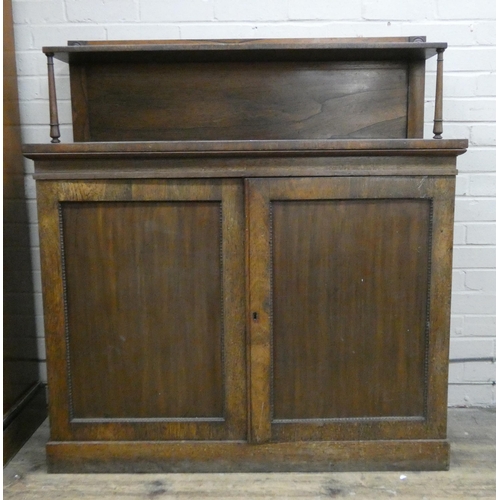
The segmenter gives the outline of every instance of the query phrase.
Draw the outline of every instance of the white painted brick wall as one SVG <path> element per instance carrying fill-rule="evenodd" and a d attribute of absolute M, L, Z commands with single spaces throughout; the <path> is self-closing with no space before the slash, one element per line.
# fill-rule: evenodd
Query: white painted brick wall
<path fill-rule="evenodd" d="M 472 339 L 468 338 L 459 338 L 450 346 L 450 360 L 453 361 L 468 358 L 494 358 L 495 354 L 495 339 L 491 338 L 476 338 Z"/>
<path fill-rule="evenodd" d="M 214 0 L 188 0 L 178 1 L 166 0 L 164 1 L 139 1 L 140 21 L 148 23 L 159 24 L 163 24 L 167 19 L 169 23 L 193 21 L 214 21 Z M 118 20 L 111 16 L 107 21 L 117 25 Z M 95 1 L 90 1 L 89 4 L 95 7 Z"/>
<path fill-rule="evenodd" d="M 490 246 L 478 247 L 480 246 L 460 246 L 456 245 L 454 251 L 453 260 L 454 268 L 461 269 L 484 268 L 493 268 L 495 265 L 495 250 Z"/>
<path fill-rule="evenodd" d="M 363 6 L 361 2 L 347 2 L 340 9 L 338 3 L 327 0 L 317 0 L 313 2 L 309 2 L 302 0 L 289 0 L 288 7 L 288 17 L 293 20 L 349 20 L 358 21 L 362 16 L 362 8 Z M 232 2 L 237 4 L 239 2 Z"/>
<path fill-rule="evenodd" d="M 477 77 L 476 81 L 475 94 L 478 96 L 491 96 L 495 95 L 496 85 L 496 74 L 482 74 Z"/>
<path fill-rule="evenodd" d="M 449 404 L 454 405 L 487 405 L 495 403 L 492 361 L 459 362 L 459 358 L 491 358 L 494 354 L 495 318 L 495 147 L 496 141 L 495 0 L 411 0 L 404 2 L 393 0 L 353 0 L 339 3 L 328 0 L 254 0 L 86 0 L 13 0 L 23 140 L 27 142 L 48 142 L 48 118 L 46 62 L 41 50 L 42 45 L 63 45 L 69 40 L 101 39 L 173 39 L 323 37 L 426 35 L 429 41 L 444 41 L 450 44 L 444 55 L 444 138 L 469 138 L 469 151 L 458 159 L 458 166 L 451 332 L 451 354 Z M 26 160 L 26 187 L 28 192 L 37 320 L 40 341 L 43 335 L 43 322 L 38 238 L 32 163 Z M 67 66 L 56 61 L 57 89 L 63 142 L 71 142 L 71 115 Z M 426 82 L 425 137 L 432 137 L 433 104 L 435 88 L 435 59 L 428 61 Z M 40 342 L 41 375 L 46 381 L 45 350 Z"/>
<path fill-rule="evenodd" d="M 495 19 L 495 0 L 475 0 L 473 3 L 468 0 L 437 0 L 437 14 L 439 18 L 448 20 L 461 19 L 482 19 L 491 20 Z"/>
<path fill-rule="evenodd" d="M 463 226 L 466 232 L 465 242 L 472 245 L 474 244 L 495 245 L 496 230 L 495 226 L 487 222 L 483 223 L 469 223 Z"/>
<path fill-rule="evenodd" d="M 455 215 L 455 222 L 481 221 L 494 221 L 496 213 L 496 204 L 494 199 L 476 197 L 472 197 L 461 197 L 456 200 Z"/>
<path fill-rule="evenodd" d="M 492 147 L 470 147 L 466 154 L 459 157 L 458 163 L 460 172 L 494 172 L 496 167 L 495 149 Z"/>
<path fill-rule="evenodd" d="M 466 196 L 469 190 L 469 186 L 470 176 L 462 173 L 459 173 L 456 178 L 456 196 Z"/>
<path fill-rule="evenodd" d="M 472 314 L 464 316 L 463 331 L 463 335 L 468 337 L 479 336 L 489 336 L 494 337 L 496 330 L 496 319 L 495 315 L 491 314 L 492 315 L 485 314 L 479 315 L 475 314 Z"/>
<path fill-rule="evenodd" d="M 478 269 L 476 270 L 469 270 L 463 274 L 465 274 L 465 287 L 467 290 L 482 291 L 492 293 L 494 293 L 496 288 L 495 270 L 491 269 Z"/>
<path fill-rule="evenodd" d="M 492 174 L 476 174 L 470 176 L 469 189 L 469 194 L 473 196 L 495 196 L 496 192 L 496 176 Z"/>
<path fill-rule="evenodd" d="M 455 224 L 454 227 L 454 245 L 458 245 L 467 243 L 466 242 L 466 226 L 463 224 Z"/>
<path fill-rule="evenodd" d="M 267 0 L 238 1 L 230 0 L 214 0 L 215 8 L 213 14 L 216 21 L 247 21 L 251 22 L 268 21 L 280 21 L 288 18 L 288 6 L 286 1 L 277 1 L 271 2 Z"/>
<path fill-rule="evenodd" d="M 67 20 L 71 23 L 105 23 L 112 19 L 118 22 L 135 22 L 139 21 L 139 9 L 136 0 L 108 0 L 101 2 L 98 9 L 94 2 L 83 2 L 80 0 L 66 0 L 65 3 Z"/>

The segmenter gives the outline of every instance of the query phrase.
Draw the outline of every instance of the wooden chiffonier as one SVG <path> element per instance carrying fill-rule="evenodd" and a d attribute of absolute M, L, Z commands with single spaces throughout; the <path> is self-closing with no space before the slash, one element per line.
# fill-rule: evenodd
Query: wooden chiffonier
<path fill-rule="evenodd" d="M 450 461 L 446 429 L 451 266 L 456 156 L 465 152 L 467 141 L 442 139 L 442 56 L 446 45 L 415 37 L 390 39 L 245 40 L 148 42 L 70 42 L 68 46 L 44 48 L 48 57 L 52 144 L 24 146 L 26 156 L 34 160 L 38 199 L 49 387 L 51 435 L 47 448 L 49 470 L 56 472 L 115 471 L 299 471 L 446 469 Z M 53 57 L 69 62 L 74 143 L 60 144 Z M 423 139 L 425 59 L 438 54 L 435 139 Z"/>

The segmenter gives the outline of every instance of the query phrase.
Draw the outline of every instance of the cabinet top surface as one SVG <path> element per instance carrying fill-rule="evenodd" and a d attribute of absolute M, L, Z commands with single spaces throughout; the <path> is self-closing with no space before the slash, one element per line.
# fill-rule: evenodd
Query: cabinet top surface
<path fill-rule="evenodd" d="M 41 159 L 54 156 L 75 158 L 84 156 L 103 157 L 140 155 L 145 156 L 191 156 L 195 155 L 212 156 L 281 156 L 285 155 L 314 156 L 351 156 L 371 154 L 398 155 L 402 154 L 437 155 L 450 155 L 455 156 L 465 153 L 469 141 L 462 139 L 435 140 L 431 139 L 389 139 L 387 140 L 309 140 L 203 141 L 158 141 L 124 142 L 94 142 L 59 144 L 31 144 L 23 146 L 23 152 L 28 158 Z"/>
<path fill-rule="evenodd" d="M 447 47 L 447 43 L 435 42 L 426 42 L 424 35 L 415 37 L 349 38 L 275 39 L 194 40 L 106 41 L 70 41 L 67 46 L 52 46 L 42 47 L 45 54 L 54 54 L 56 58 L 69 62 L 95 61 L 101 58 L 119 58 L 141 56 L 147 58 L 167 58 L 176 55 L 184 55 L 188 58 L 195 53 L 212 54 L 216 57 L 224 53 L 232 53 L 234 57 L 250 57 L 256 53 L 263 53 L 270 57 L 299 57 L 303 56 L 331 58 L 354 57 L 370 59 L 425 59 L 434 55 L 438 49 L 443 50 Z"/>

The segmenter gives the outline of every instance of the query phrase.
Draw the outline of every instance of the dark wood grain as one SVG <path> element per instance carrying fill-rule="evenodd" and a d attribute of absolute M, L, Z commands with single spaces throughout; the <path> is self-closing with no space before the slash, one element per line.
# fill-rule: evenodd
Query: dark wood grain
<path fill-rule="evenodd" d="M 77 178 L 82 179 L 141 179 L 164 178 L 177 179 L 187 177 L 202 179 L 212 176 L 221 177 L 301 177 L 300 173 L 315 176 L 388 176 L 404 177 L 427 176 L 452 176 L 457 174 L 455 156 L 462 153 L 462 149 L 441 151 L 442 150 L 422 149 L 423 156 L 407 154 L 407 151 L 383 151 L 384 154 L 371 156 L 368 161 L 363 152 L 350 151 L 349 157 L 326 157 L 321 154 L 313 158 L 289 157 L 268 159 L 254 158 L 249 153 L 247 158 L 220 158 L 204 157 L 202 162 L 197 158 L 162 159 L 151 157 L 146 152 L 140 160 L 133 155 L 112 154 L 106 159 L 83 153 L 75 158 L 64 155 L 30 155 L 38 160 L 35 165 L 35 176 L 41 179 L 45 176 L 60 180 Z M 433 145 L 438 145 L 442 141 L 431 141 Z"/>
<path fill-rule="evenodd" d="M 272 241 L 272 251 L 259 253 L 263 269 L 273 270 L 267 279 L 272 288 L 253 308 L 272 303 L 272 321 L 265 325 L 273 339 L 273 401 L 272 440 L 301 440 L 372 439 L 443 437 L 446 419 L 442 404 L 447 386 L 447 341 L 448 331 L 442 322 L 449 318 L 449 301 L 440 301 L 441 293 L 449 295 L 450 233 L 437 228 L 450 214 L 450 206 L 453 202 L 453 178 L 350 178 L 248 180 L 249 189 L 263 196 L 262 207 L 254 214 L 268 233 L 259 235 L 262 241 Z"/>
<path fill-rule="evenodd" d="M 44 53 L 51 59 L 53 55 L 70 63 L 74 134 L 75 141 L 146 140 L 196 140 L 349 137 L 358 138 L 423 137 L 423 103 L 425 59 L 446 48 L 446 43 L 425 43 L 425 37 L 323 39 L 160 41 L 70 42 L 67 47 L 44 47 Z M 57 107 L 51 65 L 49 69 L 51 111 L 53 115 Z"/>
<path fill-rule="evenodd" d="M 58 114 L 58 109 L 56 91 L 55 77 L 54 70 L 53 53 L 46 53 L 47 58 L 48 76 L 49 105 L 50 113 L 50 135 L 52 143 L 59 143 L 60 132 Z"/>
<path fill-rule="evenodd" d="M 70 414 L 69 409 L 69 388 L 67 379 L 65 318 L 64 303 L 64 293 L 62 269 L 62 257 L 60 239 L 57 191 L 54 183 L 42 181 L 37 183 L 37 203 L 40 240 L 40 254 L 42 278 L 42 288 L 44 312 L 44 327 L 46 350 L 49 410 L 49 416 L 51 424 L 51 438 L 60 440 L 71 439 L 71 433 L 69 429 Z"/>
<path fill-rule="evenodd" d="M 43 262 L 46 291 L 47 350 L 53 376 L 51 408 L 60 425 L 52 431 L 58 436 L 74 435 L 84 439 L 114 435 L 127 439 L 143 439 L 153 433 L 168 439 L 243 438 L 246 432 L 244 346 L 243 202 L 241 184 L 230 181 L 173 181 L 167 185 L 153 181 L 41 184 L 39 194 Z M 60 269 L 49 269 L 52 258 L 62 259 L 64 251 L 64 280 Z M 62 233 L 59 232 L 58 204 L 62 207 Z M 47 230 L 51 225 L 54 232 L 52 237 Z"/>
<path fill-rule="evenodd" d="M 149 141 L 127 142 L 114 141 L 105 143 L 93 142 L 62 144 L 23 144 L 23 153 L 29 158 L 38 160 L 47 157 L 65 158 L 91 155 L 95 157 L 147 156 L 177 154 L 185 156 L 198 154 L 205 158 L 210 155 L 235 155 L 239 153 L 246 155 L 296 156 L 311 155 L 321 156 L 332 155 L 358 156 L 362 155 L 375 156 L 382 154 L 441 156 L 455 156 L 465 153 L 468 143 L 468 139 L 448 139 L 437 142 L 431 139 L 408 138 L 410 139 L 392 139 L 320 140 L 307 139 L 303 140 L 215 141 Z"/>
<path fill-rule="evenodd" d="M 437 60 L 436 85 L 435 106 L 434 121 L 433 132 L 434 134 L 433 139 L 442 139 L 443 127 L 443 57 L 444 49 L 437 49 L 437 53 L 438 57 Z"/>
<path fill-rule="evenodd" d="M 217 417 L 223 418 L 221 274 L 221 251 L 220 202 L 143 202 L 63 203 L 62 209 L 68 312 L 68 322 L 73 412 L 74 418 L 126 418 L 167 417 L 172 418 Z"/>
<path fill-rule="evenodd" d="M 269 334 L 272 319 L 269 297 L 271 292 L 270 269 L 266 258 L 270 251 L 271 242 L 269 237 L 268 196 L 265 185 L 261 190 L 252 189 L 250 181 L 246 180 L 247 242 L 247 282 L 248 298 L 247 315 L 248 345 L 249 353 L 248 357 L 249 389 L 249 437 L 251 442 L 258 443 L 267 442 L 271 436 L 271 338 Z"/>
<path fill-rule="evenodd" d="M 242 60 L 286 60 L 305 61 L 330 59 L 347 60 L 360 60 L 372 56 L 387 60 L 418 59 L 425 59 L 434 55 L 437 48 L 446 48 L 448 44 L 440 42 L 425 43 L 425 37 L 395 37 L 363 38 L 272 39 L 199 40 L 184 40 L 148 41 L 144 43 L 133 41 L 118 41 L 118 43 L 98 41 L 94 43 L 80 42 L 73 42 L 67 46 L 43 47 L 44 53 L 53 52 L 57 58 L 71 63 L 106 62 L 106 63 L 120 61 L 135 62 L 143 60 L 166 62 L 182 59 L 190 61 L 223 60 L 227 61 Z"/>
<path fill-rule="evenodd" d="M 341 418 L 396 416 L 424 416 L 425 376 L 426 315 L 428 276 L 430 205 L 429 200 L 373 200 L 351 201 L 289 201 L 272 203 L 273 223 L 273 317 L 274 419 Z"/>
<path fill-rule="evenodd" d="M 410 156 L 383 156 L 371 157 L 369 163 L 363 156 L 353 157 L 273 158 L 271 163 L 258 157 L 236 158 L 205 158 L 202 162 L 197 158 L 176 158 L 160 159 L 147 157 L 141 160 L 129 158 L 113 159 L 94 159 L 90 162 L 82 158 L 75 159 L 45 160 L 37 162 L 35 179 L 68 180 L 117 179 L 175 179 L 179 177 L 197 179 L 216 177 L 221 178 L 240 178 L 299 177 L 306 171 L 310 175 L 321 177 L 335 176 L 346 177 L 354 175 L 372 176 L 389 175 L 409 177 L 419 175 L 437 176 L 442 175 L 457 175 L 455 158 L 445 155 L 417 159 Z"/>
<path fill-rule="evenodd" d="M 177 48 L 190 47 L 197 50 L 205 46 L 212 46 L 221 47 L 225 49 L 233 47 L 243 48 L 257 45 L 261 47 L 272 46 L 288 46 L 299 47 L 305 45 L 311 45 L 324 46 L 330 43 L 335 45 L 342 44 L 393 43 L 415 42 L 417 38 L 419 42 L 426 42 L 426 36 L 421 37 L 364 37 L 352 38 L 353 37 L 339 38 L 303 39 L 295 38 L 290 40 L 282 39 L 215 39 L 193 40 L 85 40 L 71 40 L 66 43 L 68 47 L 94 46 L 95 47 L 124 46 L 127 51 L 132 47 L 137 45 L 146 46 L 145 49 L 155 46 L 167 46 L 173 49 Z"/>
<path fill-rule="evenodd" d="M 82 90 L 87 100 L 86 107 L 90 125 L 90 141 L 109 141 L 118 137 L 127 141 L 155 140 L 319 139 L 348 137 L 357 138 L 406 138 L 407 88 L 406 65 L 388 62 L 344 63 L 205 63 L 184 64 L 98 64 L 85 66 L 86 86 Z M 78 116 L 86 113 L 75 104 L 83 100 L 79 93 L 75 93 L 74 118 L 75 141 L 84 139 L 86 122 L 80 126 Z M 71 77 L 81 82 L 82 68 L 77 65 L 77 75 Z"/>
<path fill-rule="evenodd" d="M 377 441 L 364 440 L 356 442 L 312 442 L 278 443 L 254 445 L 240 442 L 212 443 L 184 443 L 138 442 L 122 443 L 49 442 L 47 446 L 48 467 L 50 472 L 70 473 L 75 472 L 147 472 L 152 473 L 171 472 L 319 472 L 413 470 L 447 470 L 449 466 L 449 443 L 443 440 L 425 440 Z"/>
<path fill-rule="evenodd" d="M 248 437 L 248 380 L 246 338 L 246 270 L 245 247 L 245 197 L 243 181 L 237 179 L 221 181 L 222 213 L 222 236 L 223 298 L 224 324 L 224 361 L 225 409 L 226 439 L 244 439 Z"/>
<path fill-rule="evenodd" d="M 74 141 L 79 141 L 88 142 L 91 140 L 89 118 L 89 110 L 87 92 L 86 66 L 81 65 L 75 65 L 71 67 L 70 74 L 70 81 L 73 124 L 73 131 Z"/>
<path fill-rule="evenodd" d="M 446 424 L 448 393 L 448 369 L 450 334 L 451 289 L 452 276 L 450 270 L 452 266 L 453 242 L 453 229 L 455 198 L 455 177 L 436 178 L 433 212 L 432 245 L 432 253 L 430 262 L 431 270 L 430 308 L 429 315 L 430 326 L 429 347 L 429 360 L 428 373 L 430 389 L 428 395 L 428 421 L 434 421 L 441 436 L 446 436 Z"/>
<path fill-rule="evenodd" d="M 421 105 L 425 97 L 425 61 L 412 61 L 408 67 L 408 117 L 407 122 L 408 126 L 407 133 L 407 138 L 421 138 L 424 134 L 424 109 Z"/>

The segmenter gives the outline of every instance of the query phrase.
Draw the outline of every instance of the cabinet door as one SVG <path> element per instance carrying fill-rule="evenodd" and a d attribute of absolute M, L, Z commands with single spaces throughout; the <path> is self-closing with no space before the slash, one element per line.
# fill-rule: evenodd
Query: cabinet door
<path fill-rule="evenodd" d="M 255 442 L 275 441 L 444 438 L 446 431 L 446 403 L 454 185 L 454 177 L 358 177 L 350 178 L 256 179 L 247 181 L 249 284 L 250 386 L 251 439 Z"/>
<path fill-rule="evenodd" d="M 196 440 L 245 439 L 247 429 L 244 331 L 245 313 L 243 184 L 239 181 L 225 180 L 119 180 L 115 181 L 40 181 L 38 185 L 39 209 L 52 440 Z"/>

